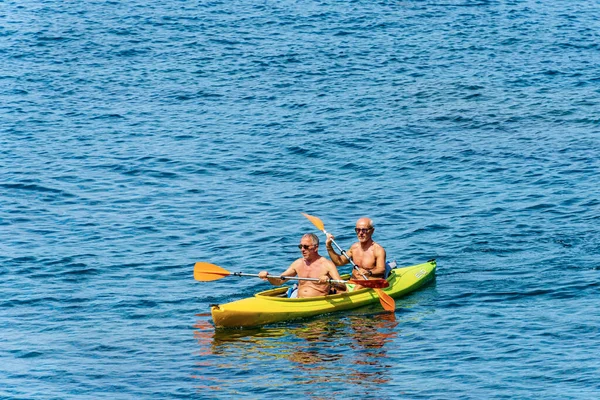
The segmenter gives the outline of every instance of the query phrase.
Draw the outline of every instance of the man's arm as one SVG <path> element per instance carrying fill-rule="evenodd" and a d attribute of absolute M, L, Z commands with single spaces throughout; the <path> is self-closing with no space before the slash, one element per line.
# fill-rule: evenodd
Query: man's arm
<path fill-rule="evenodd" d="M 336 280 L 341 280 L 341 277 L 334 263 L 328 260 L 327 259 L 326 268 L 326 274 L 322 276 L 321 277 L 320 279 L 326 283 L 329 279 Z M 345 290 L 346 288 L 345 284 L 337 283 L 332 282 L 331 285 L 339 289 Z"/>
<path fill-rule="evenodd" d="M 375 249 L 374 253 L 376 258 L 376 264 L 374 269 L 373 267 L 372 274 L 374 274 L 384 276 L 385 272 L 386 253 L 382 246 L 378 245 Z"/>
<path fill-rule="evenodd" d="M 281 285 L 287 281 L 286 279 L 272 278 L 267 278 L 268 272 L 266 271 L 261 271 L 258 275 L 261 279 L 266 280 L 267 280 L 273 285 L 277 286 Z M 277 276 L 296 276 L 297 274 L 295 267 L 296 261 L 290 265 L 287 270 Z"/>
<path fill-rule="evenodd" d="M 336 253 L 332 246 L 332 243 L 334 236 L 328 233 L 326 243 L 326 248 L 329 256 L 332 262 L 337 266 L 341 266 L 346 264 L 349 262 L 348 258 L 343 255 L 340 255 Z M 352 248 L 346 253 L 351 257 Z"/>

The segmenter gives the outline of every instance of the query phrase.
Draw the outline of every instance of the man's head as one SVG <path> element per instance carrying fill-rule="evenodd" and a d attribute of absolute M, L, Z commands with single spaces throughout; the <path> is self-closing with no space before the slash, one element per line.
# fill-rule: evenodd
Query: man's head
<path fill-rule="evenodd" d="M 371 239 L 371 237 L 374 231 L 373 221 L 369 218 L 365 217 L 361 217 L 363 218 L 358 219 L 355 227 L 355 231 L 360 242 L 365 242 Z"/>
<path fill-rule="evenodd" d="M 309 258 L 314 255 L 318 254 L 319 239 L 317 235 L 309 233 L 302 236 L 300 243 L 298 246 L 301 251 L 304 258 Z"/>

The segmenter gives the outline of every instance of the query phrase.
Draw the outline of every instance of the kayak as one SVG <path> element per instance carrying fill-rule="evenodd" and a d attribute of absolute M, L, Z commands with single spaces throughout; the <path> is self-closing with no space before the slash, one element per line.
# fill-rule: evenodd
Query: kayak
<path fill-rule="evenodd" d="M 255 327 L 268 324 L 315 316 L 322 314 L 352 309 L 379 302 L 379 297 L 375 289 L 365 288 L 351 292 L 308 298 L 287 298 L 288 287 L 281 287 L 260 292 L 252 297 L 224 304 L 210 306 L 214 326 L 220 328 Z M 430 260 L 425 263 L 406 267 L 392 269 L 388 277 L 389 287 L 381 290 L 393 298 L 401 297 L 415 291 L 435 278 L 436 260 Z"/>

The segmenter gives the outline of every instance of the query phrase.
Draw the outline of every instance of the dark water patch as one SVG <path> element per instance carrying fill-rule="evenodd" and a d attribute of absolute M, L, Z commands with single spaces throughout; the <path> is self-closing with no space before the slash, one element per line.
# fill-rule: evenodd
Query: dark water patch
<path fill-rule="evenodd" d="M 291 175 L 295 175 L 296 173 L 295 171 L 287 170 L 287 171 L 280 168 L 267 168 L 263 169 L 254 169 L 248 172 L 248 175 L 255 176 L 266 176 L 271 178 L 282 177 L 287 177 Z"/>
<path fill-rule="evenodd" d="M 0 304 L 1 307 L 6 308 L 29 306 L 35 307 L 40 306 L 44 306 L 55 305 L 61 303 L 62 299 L 55 297 L 22 297 L 20 298 L 13 298 L 4 300 L 4 302 Z M 26 293 L 23 293 L 22 296 L 30 296 Z"/>
<path fill-rule="evenodd" d="M 36 38 L 38 42 L 63 42 L 73 40 L 70 38 L 59 36 L 47 36 L 41 35 L 43 36 L 37 36 Z M 41 43 L 38 43 L 39 46 Z"/>
<path fill-rule="evenodd" d="M 44 354 L 44 353 L 36 351 L 31 351 L 27 352 L 19 351 L 20 354 L 16 354 L 15 357 L 20 359 L 24 359 L 37 358 L 45 355 Z"/>
<path fill-rule="evenodd" d="M 81 268 L 79 269 L 73 269 L 62 273 L 62 277 L 67 281 L 75 282 L 79 282 L 83 279 L 87 278 L 91 276 L 100 275 L 101 271 L 95 268 Z M 86 265 L 80 264 L 82 267 Z M 70 266 L 71 269 L 75 266 Z"/>
<path fill-rule="evenodd" d="M 153 265 L 152 268 L 152 270 L 157 272 L 168 271 L 176 272 L 180 270 L 183 267 L 180 265 Z"/>
<path fill-rule="evenodd" d="M 598 199 L 592 199 L 587 202 L 583 204 L 582 203 L 582 207 L 592 208 L 593 207 L 600 205 L 600 200 Z"/>
<path fill-rule="evenodd" d="M 130 57 L 134 57 L 147 54 L 151 52 L 151 48 L 131 48 L 129 49 L 125 49 L 117 51 L 114 54 L 118 57 L 126 58 Z"/>
<path fill-rule="evenodd" d="M 287 150 L 290 154 L 304 157 L 313 158 L 318 158 L 319 156 L 317 152 L 311 149 L 306 147 L 294 146 L 290 146 L 286 148 L 288 149 Z"/>
<path fill-rule="evenodd" d="M 11 190 L 21 190 L 31 192 L 47 193 L 59 195 L 62 197 L 68 197 L 66 198 L 76 197 L 76 196 L 65 191 L 35 184 L 26 184 L 17 183 L 13 184 L 0 184 L 0 187 Z"/>
<path fill-rule="evenodd" d="M 573 244 L 567 243 L 565 240 L 561 239 L 556 239 L 553 241 L 563 247 L 568 248 L 574 247 L 573 246 Z"/>
<path fill-rule="evenodd" d="M 26 263 L 33 263 L 37 261 L 37 258 L 33 256 L 23 256 L 19 257 L 16 257 L 11 259 L 11 261 L 17 264 Z"/>
<path fill-rule="evenodd" d="M 113 344 L 91 344 L 88 350 L 89 351 L 103 353 L 101 352 L 118 353 L 131 353 L 131 350 L 124 346 L 120 346 Z"/>
<path fill-rule="evenodd" d="M 41 260 L 45 265 L 50 266 L 61 265 L 68 264 L 74 262 L 74 258 L 72 257 L 65 257 L 61 259 L 45 259 Z"/>
<path fill-rule="evenodd" d="M 120 114 L 114 113 L 109 113 L 107 114 L 97 115 L 93 117 L 90 118 L 93 120 L 109 120 L 113 119 L 117 120 L 122 119 L 126 119 L 126 117 Z"/>
<path fill-rule="evenodd" d="M 33 271 L 28 272 L 28 276 L 34 279 L 40 279 L 57 278 L 61 277 L 66 280 L 75 280 L 75 281 L 97 275 L 102 271 L 100 269 L 92 267 L 85 263 L 77 262 L 71 257 L 67 257 L 60 260 L 40 260 L 37 265 L 44 266 Z"/>
<path fill-rule="evenodd" d="M 113 308 L 122 309 L 127 309 L 134 310 L 138 309 L 145 310 L 156 308 L 159 306 L 159 303 L 153 300 L 140 299 L 138 300 L 122 300 L 113 305 Z"/>

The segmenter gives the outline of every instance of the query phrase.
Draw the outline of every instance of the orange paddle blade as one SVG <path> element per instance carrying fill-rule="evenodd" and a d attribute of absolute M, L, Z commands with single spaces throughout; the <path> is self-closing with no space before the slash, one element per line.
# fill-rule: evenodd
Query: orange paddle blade
<path fill-rule="evenodd" d="M 361 280 L 354 279 L 350 279 L 349 282 L 353 284 L 357 284 L 363 287 L 374 288 L 386 288 L 389 286 L 389 282 L 387 280 L 383 279 Z"/>
<path fill-rule="evenodd" d="M 201 281 L 211 281 L 220 279 L 231 274 L 230 272 L 216 265 L 205 262 L 197 262 L 194 266 L 194 279 Z"/>
<path fill-rule="evenodd" d="M 313 225 L 319 229 L 321 231 L 325 230 L 324 229 L 324 224 L 318 217 L 314 216 L 304 213 L 301 214 L 304 216 L 313 223 Z"/>
<path fill-rule="evenodd" d="M 393 312 L 395 311 L 395 302 L 392 297 L 391 297 L 380 289 L 373 289 L 377 292 L 381 304 L 386 311 Z"/>

